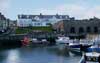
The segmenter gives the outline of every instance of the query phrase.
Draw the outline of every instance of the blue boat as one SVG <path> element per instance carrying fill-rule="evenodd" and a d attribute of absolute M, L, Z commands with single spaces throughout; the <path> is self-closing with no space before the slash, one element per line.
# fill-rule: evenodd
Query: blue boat
<path fill-rule="evenodd" d="M 70 50 L 74 50 L 75 51 L 80 52 L 80 42 L 78 40 L 74 40 L 71 44 L 70 42 L 69 45 Z"/>
<path fill-rule="evenodd" d="M 100 47 L 98 46 L 92 46 L 88 48 L 87 47 L 87 52 L 91 52 L 94 51 L 96 52 L 100 52 Z"/>
<path fill-rule="evenodd" d="M 71 50 L 80 51 L 78 52 L 83 51 L 84 51 L 89 47 L 92 45 L 90 44 L 82 42 L 84 43 L 80 43 L 80 41 L 76 41 L 72 43 L 69 43 L 69 47 Z"/>
<path fill-rule="evenodd" d="M 95 51 L 96 52 L 100 52 L 100 39 L 98 38 L 97 40 L 97 37 L 94 41 L 93 45 L 91 47 L 87 48 L 87 52 L 91 52 Z"/>

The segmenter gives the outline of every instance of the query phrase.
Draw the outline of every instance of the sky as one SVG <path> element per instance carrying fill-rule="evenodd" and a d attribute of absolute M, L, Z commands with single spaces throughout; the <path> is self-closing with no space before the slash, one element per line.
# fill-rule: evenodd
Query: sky
<path fill-rule="evenodd" d="M 43 15 L 48 14 L 59 14 L 64 15 L 62 14 L 67 15 L 68 15 L 72 17 L 75 17 L 77 19 L 88 19 L 94 17 L 94 16 L 100 18 L 100 0 L 0 0 L 0 12 L 6 16 L 6 17 L 11 19 L 13 20 L 17 19 L 17 15 L 20 14 L 34 15 L 42 13 Z"/>

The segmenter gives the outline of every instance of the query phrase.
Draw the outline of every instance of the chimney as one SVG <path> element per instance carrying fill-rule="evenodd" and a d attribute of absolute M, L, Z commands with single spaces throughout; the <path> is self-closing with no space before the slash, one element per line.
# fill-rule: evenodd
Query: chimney
<path fill-rule="evenodd" d="M 42 16 L 42 13 L 40 13 L 40 16 Z"/>

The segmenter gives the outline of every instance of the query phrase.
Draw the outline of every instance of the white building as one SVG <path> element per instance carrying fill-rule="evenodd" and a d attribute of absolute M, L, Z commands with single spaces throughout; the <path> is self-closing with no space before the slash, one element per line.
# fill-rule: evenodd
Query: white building
<path fill-rule="evenodd" d="M 17 26 L 22 27 L 35 26 L 49 26 L 49 24 L 53 24 L 59 21 L 67 19 L 70 19 L 68 15 L 57 15 L 59 14 L 53 15 L 42 15 L 40 12 L 40 15 L 18 15 Z"/>

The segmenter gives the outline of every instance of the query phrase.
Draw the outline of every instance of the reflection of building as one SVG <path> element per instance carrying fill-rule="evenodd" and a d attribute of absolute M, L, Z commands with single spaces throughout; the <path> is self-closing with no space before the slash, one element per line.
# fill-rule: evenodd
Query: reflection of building
<path fill-rule="evenodd" d="M 40 15 L 18 15 L 18 17 L 17 26 L 22 27 L 35 26 L 49 26 L 47 25 L 52 24 L 62 20 L 69 19 L 69 16 L 67 15 L 57 15 L 59 14 L 53 15 L 42 15 L 40 12 Z"/>
<path fill-rule="evenodd" d="M 74 19 L 59 21 L 61 22 L 56 23 L 57 26 L 53 25 L 55 26 L 54 29 L 56 29 L 58 33 L 59 32 L 63 32 L 68 36 L 80 36 L 88 34 L 99 34 L 100 32 L 100 19 L 96 18 L 92 18 L 94 19 L 84 20 L 74 20 L 76 19 L 72 20 Z"/>
<path fill-rule="evenodd" d="M 7 29 L 9 24 L 7 23 L 9 23 L 8 19 L 4 18 L 6 17 L 0 13 L 0 31 L 3 31 Z"/>

